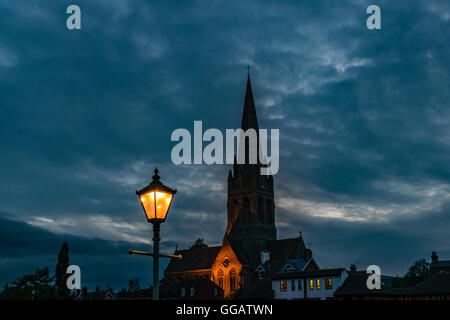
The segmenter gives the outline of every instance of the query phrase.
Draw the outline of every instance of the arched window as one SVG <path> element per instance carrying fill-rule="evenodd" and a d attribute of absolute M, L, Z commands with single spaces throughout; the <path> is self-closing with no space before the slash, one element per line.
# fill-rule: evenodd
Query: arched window
<path fill-rule="evenodd" d="M 223 280 L 224 274 L 222 270 L 220 269 L 218 273 L 218 277 L 217 275 L 218 279 L 219 286 L 222 290 L 224 289 L 223 284 Z"/>
<path fill-rule="evenodd" d="M 264 203 L 263 198 L 260 197 L 258 201 L 258 222 L 263 223 L 264 223 Z"/>
<path fill-rule="evenodd" d="M 242 215 L 242 220 L 243 224 L 247 224 L 249 223 L 250 211 L 250 200 L 246 197 L 245 196 L 241 213 Z"/>
<path fill-rule="evenodd" d="M 233 268 L 230 272 L 230 292 L 232 293 L 236 291 L 236 272 Z"/>
<path fill-rule="evenodd" d="M 266 211 L 267 221 L 271 224 L 275 223 L 274 222 L 274 216 L 272 202 L 270 199 L 266 201 Z"/>
<path fill-rule="evenodd" d="M 182 288 L 181 291 L 181 296 L 184 297 L 185 295 L 185 288 Z"/>

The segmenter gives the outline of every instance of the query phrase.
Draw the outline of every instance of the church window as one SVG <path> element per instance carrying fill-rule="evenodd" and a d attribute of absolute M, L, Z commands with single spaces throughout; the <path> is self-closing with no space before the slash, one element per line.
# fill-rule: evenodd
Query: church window
<path fill-rule="evenodd" d="M 230 272 L 230 292 L 234 292 L 236 289 L 236 272 L 233 268 Z"/>
<path fill-rule="evenodd" d="M 317 290 L 320 290 L 320 279 L 316 279 L 316 286 Z"/>
<path fill-rule="evenodd" d="M 314 289 L 314 280 L 312 279 L 310 279 L 309 284 L 309 289 L 312 290 Z"/>
<path fill-rule="evenodd" d="M 280 291 L 282 292 L 286 292 L 287 290 L 287 281 L 285 280 L 281 280 L 280 283 Z"/>
<path fill-rule="evenodd" d="M 295 291 L 295 280 L 291 280 L 291 290 L 294 291 Z"/>
<path fill-rule="evenodd" d="M 258 222 L 263 223 L 264 223 L 264 202 L 262 198 L 260 197 L 258 201 Z"/>
<path fill-rule="evenodd" d="M 181 296 L 184 297 L 185 295 L 185 288 L 182 288 L 181 291 Z"/>
<path fill-rule="evenodd" d="M 248 198 L 246 196 L 244 199 L 244 203 L 241 214 L 242 214 L 242 221 L 244 224 L 248 224 L 249 223 L 250 209 L 250 202 Z"/>
<path fill-rule="evenodd" d="M 190 292 L 191 296 L 194 296 L 195 291 L 193 287 L 190 289 Z"/>
<path fill-rule="evenodd" d="M 332 289 L 333 287 L 332 278 L 327 278 L 325 281 L 325 288 L 328 289 Z"/>
<path fill-rule="evenodd" d="M 270 224 L 273 224 L 274 222 L 274 217 L 273 213 L 272 202 L 271 200 L 267 200 L 266 205 L 266 213 L 267 219 Z"/>
<path fill-rule="evenodd" d="M 302 280 L 300 279 L 298 280 L 297 281 L 297 289 L 299 292 L 302 288 Z"/>
<path fill-rule="evenodd" d="M 224 275 L 222 270 L 219 270 L 218 275 L 219 282 L 219 286 L 222 290 L 224 288 L 223 283 L 223 277 Z"/>

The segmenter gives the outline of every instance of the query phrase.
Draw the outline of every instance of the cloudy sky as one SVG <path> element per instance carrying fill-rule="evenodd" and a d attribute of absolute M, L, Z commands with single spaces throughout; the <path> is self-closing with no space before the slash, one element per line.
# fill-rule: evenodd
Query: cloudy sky
<path fill-rule="evenodd" d="M 440 257 L 450 259 L 450 27 L 450 7 L 447 1 L 376 1 L 381 8 L 381 30 L 366 29 L 366 9 L 373 1 L 181 1 L 107 0 L 39 1 L 0 0 L 0 286 L 35 268 L 56 265 L 56 255 L 64 239 L 70 242 L 71 262 L 82 267 L 82 285 L 127 287 L 127 280 L 138 276 L 145 287 L 151 282 L 151 259 L 127 255 L 127 248 L 151 250 L 151 225 L 147 224 L 133 191 L 149 183 L 154 166 L 158 167 L 164 183 L 178 190 L 169 218 L 162 228 L 162 251 L 171 253 L 177 245 L 183 249 L 201 236 L 209 245 L 219 245 L 226 227 L 226 165 L 172 165 L 170 154 L 174 144 L 169 137 L 176 128 L 193 129 L 193 120 L 203 120 L 203 128 L 239 128 L 248 64 L 251 74 L 260 128 L 280 128 L 280 169 L 275 178 L 276 220 L 279 238 L 296 237 L 301 230 L 320 267 L 379 264 L 383 274 L 403 274 L 416 259 L 428 258 L 434 249 Z M 78 3 L 82 12 L 82 31 L 69 31 L 66 27 L 66 7 Z"/>

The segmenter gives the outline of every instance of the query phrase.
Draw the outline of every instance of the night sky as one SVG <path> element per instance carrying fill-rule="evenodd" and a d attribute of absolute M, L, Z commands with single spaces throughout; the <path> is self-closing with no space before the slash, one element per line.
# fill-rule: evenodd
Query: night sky
<path fill-rule="evenodd" d="M 151 250 L 152 226 L 147 223 L 134 191 L 148 184 L 157 165 L 163 183 L 178 190 L 167 221 L 161 228 L 163 253 L 190 246 L 199 237 L 211 245 L 220 245 L 226 226 L 226 181 L 229 165 L 174 165 L 171 161 L 171 132 L 179 127 L 193 131 L 193 120 L 203 120 L 203 128 L 239 128 L 249 64 L 260 128 L 280 128 L 280 170 L 274 178 L 278 238 L 296 237 L 300 230 L 320 267 L 347 267 L 354 262 L 362 269 L 373 263 L 379 265 L 383 274 L 402 275 L 415 260 L 429 257 L 434 249 L 441 258 L 450 258 L 450 7 L 447 1 L 196 1 L 90 0 L 30 1 L 0 0 L 0 286 L 39 267 L 50 266 L 53 273 L 59 248 L 66 239 L 69 243 L 71 263 L 81 266 L 81 283 L 93 290 L 97 284 L 118 289 L 128 286 L 128 279 L 141 278 L 141 287 L 151 284 L 152 258 L 127 255 L 128 248 Z M 81 6 L 82 30 L 70 32 L 66 27 L 66 9 L 71 3 Z M 381 30 L 366 29 L 366 8 L 373 3 L 381 6 Z"/>

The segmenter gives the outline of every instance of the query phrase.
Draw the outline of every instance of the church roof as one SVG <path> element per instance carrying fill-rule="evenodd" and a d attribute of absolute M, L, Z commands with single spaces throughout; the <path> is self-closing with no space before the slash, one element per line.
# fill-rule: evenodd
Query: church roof
<path fill-rule="evenodd" d="M 268 241 L 266 245 L 266 250 L 270 251 L 270 259 L 279 259 L 283 260 L 283 262 L 287 259 L 299 258 L 303 258 L 307 255 L 306 250 L 307 250 L 304 243 L 302 236 L 300 235 L 299 237 L 295 238 L 284 239 Z"/>
<path fill-rule="evenodd" d="M 244 102 L 242 121 L 241 125 L 241 129 L 245 131 L 246 130 L 250 128 L 252 128 L 258 131 L 258 124 L 255 105 L 253 95 L 251 83 L 250 79 L 250 75 L 248 75 L 246 90 Z"/>
<path fill-rule="evenodd" d="M 167 268 L 165 272 L 167 273 L 197 270 L 206 269 L 210 269 L 218 254 L 222 246 L 214 246 L 216 247 L 194 248 L 183 250 L 178 250 L 175 254 L 181 254 L 183 259 L 171 259 Z"/>

